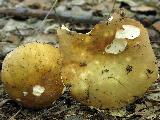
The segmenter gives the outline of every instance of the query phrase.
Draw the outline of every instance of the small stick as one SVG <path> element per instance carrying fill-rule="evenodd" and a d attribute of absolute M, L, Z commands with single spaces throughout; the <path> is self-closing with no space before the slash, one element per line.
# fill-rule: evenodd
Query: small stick
<path fill-rule="evenodd" d="M 17 36 L 19 37 L 21 41 L 25 38 L 24 37 L 21 33 L 19 29 L 19 28 L 16 27 L 16 29 L 19 35 Z"/>
<path fill-rule="evenodd" d="M 116 4 L 116 0 L 114 0 L 111 12 L 112 14 L 114 12 L 115 4 Z"/>
<path fill-rule="evenodd" d="M 55 115 L 62 113 L 62 112 L 71 110 L 78 107 L 75 107 L 77 106 L 69 108 L 59 111 L 55 112 L 52 114 Z M 44 113 L 46 112 L 43 113 L 39 115 L 35 118 L 32 120 L 37 120 L 42 116 L 47 113 Z M 54 109 L 55 108 L 57 108 L 55 106 L 50 108 L 46 111 L 48 112 Z"/>
<path fill-rule="evenodd" d="M 113 5 L 111 10 L 109 10 L 109 14 L 105 16 L 107 17 L 103 18 L 105 19 L 103 20 L 108 19 L 110 18 L 112 13 L 114 12 L 114 8 L 116 3 L 116 0 L 113 0 Z"/>
<path fill-rule="evenodd" d="M 96 24 L 103 20 L 103 18 L 101 17 L 91 16 L 93 17 L 87 17 L 82 15 L 81 17 L 77 17 L 71 14 L 69 14 L 64 11 L 65 12 L 61 12 L 55 13 L 54 11 L 50 13 L 48 10 L 38 10 L 32 9 L 21 7 L 17 8 L 0 8 L 0 15 L 12 16 L 13 17 L 21 19 L 26 19 L 30 17 L 32 17 L 42 19 L 47 16 L 48 19 L 57 19 L 57 17 L 62 21 L 66 22 L 79 23 L 92 24 Z"/>
<path fill-rule="evenodd" d="M 22 108 L 20 108 L 20 110 L 11 117 L 7 120 L 16 120 L 15 117 L 21 112 Z"/>
<path fill-rule="evenodd" d="M 43 27 L 46 21 L 46 20 L 55 7 L 58 1 L 59 0 L 55 0 L 55 1 L 52 6 L 51 8 L 46 15 L 39 28 L 40 29 Z"/>

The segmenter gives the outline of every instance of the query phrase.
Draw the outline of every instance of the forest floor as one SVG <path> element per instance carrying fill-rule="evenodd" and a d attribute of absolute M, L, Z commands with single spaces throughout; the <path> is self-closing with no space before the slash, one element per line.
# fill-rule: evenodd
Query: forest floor
<path fill-rule="evenodd" d="M 110 12 L 113 8 L 124 8 L 127 16 L 139 20 L 147 28 L 153 49 L 157 58 L 158 62 L 158 67 L 160 68 L 160 0 L 117 0 L 114 6 L 114 0 L 59 0 L 55 8 L 56 14 L 52 12 L 45 21 L 44 24 L 43 20 L 45 16 L 53 5 L 53 0 L 0 0 L 0 64 L 2 67 L 2 62 L 7 53 L 8 53 L 14 49 L 18 46 L 25 43 L 36 41 L 50 43 L 54 45 L 57 44 L 57 40 L 56 31 L 62 23 L 63 24 L 72 30 L 83 33 L 90 31 L 93 26 L 101 20 L 105 20 L 109 16 Z M 0 120 L 88 120 L 154 120 L 160 120 L 160 77 L 151 87 L 142 98 L 140 98 L 133 103 L 124 108 L 116 110 L 98 110 L 94 108 L 91 108 L 80 103 L 71 97 L 68 93 L 64 93 L 53 105 L 47 108 L 38 110 L 33 110 L 24 108 L 16 103 L 12 100 L 10 100 L 7 94 L 4 90 L 2 82 L 0 82 Z M 28 13 L 25 12 L 26 9 L 29 9 Z"/>

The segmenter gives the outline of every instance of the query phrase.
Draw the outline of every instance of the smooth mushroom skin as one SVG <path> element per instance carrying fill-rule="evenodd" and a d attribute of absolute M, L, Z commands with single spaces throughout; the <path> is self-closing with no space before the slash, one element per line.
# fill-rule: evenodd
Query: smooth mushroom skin
<path fill-rule="evenodd" d="M 1 74 L 2 74 L 2 79 L 5 88 L 10 97 L 19 103 L 26 107 L 35 109 L 44 107 L 50 105 L 58 98 L 62 95 L 62 93 L 64 86 L 61 79 L 61 74 L 62 60 L 59 49 L 52 46 L 48 44 L 38 43 L 28 43 L 17 48 L 11 52 L 7 55 L 3 62 Z"/>
<path fill-rule="evenodd" d="M 64 83 L 71 86 L 71 94 L 74 98 L 83 103 L 87 105 L 92 106 L 103 109 L 110 108 L 117 108 L 125 106 L 135 100 L 135 98 L 142 96 L 150 86 L 157 78 L 158 74 L 158 69 L 156 59 L 151 46 L 147 31 L 140 23 L 135 20 L 125 17 L 123 17 L 118 14 L 114 14 L 112 20 L 100 23 L 95 26 L 92 31 L 86 34 L 81 34 L 63 29 L 59 29 L 58 33 L 60 44 L 60 49 L 62 53 L 63 57 L 63 62 L 62 75 Z M 106 47 L 111 45 L 116 36 L 116 32 L 120 30 L 124 30 L 122 25 L 132 26 L 140 29 L 140 36 L 137 29 L 134 30 L 138 33 L 131 33 L 133 34 L 137 34 L 124 39 L 127 43 L 126 47 L 123 51 L 115 52 L 117 53 L 112 52 L 108 53 L 105 51 Z"/>

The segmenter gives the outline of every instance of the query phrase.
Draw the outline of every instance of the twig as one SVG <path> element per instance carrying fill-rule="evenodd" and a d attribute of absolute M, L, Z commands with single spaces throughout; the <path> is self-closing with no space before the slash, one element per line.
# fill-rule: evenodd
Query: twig
<path fill-rule="evenodd" d="M 68 108 L 60 111 L 58 111 L 52 114 L 56 115 L 61 113 L 67 111 L 77 108 L 79 108 L 75 106 L 75 107 Z"/>
<path fill-rule="evenodd" d="M 147 93 L 160 93 L 160 90 L 148 90 Z"/>
<path fill-rule="evenodd" d="M 11 117 L 7 120 L 16 120 L 15 117 L 21 112 L 22 108 L 20 108 L 20 110 Z"/>
<path fill-rule="evenodd" d="M 105 19 L 109 19 L 111 16 L 113 14 L 116 2 L 116 0 L 113 0 L 113 4 L 111 10 L 109 10 L 109 14 L 108 15 L 103 18 Z M 107 1 L 106 0 L 106 2 L 107 2 Z"/>
<path fill-rule="evenodd" d="M 24 40 L 24 36 L 22 35 L 20 30 L 18 30 L 20 29 L 16 27 L 16 29 L 19 35 L 18 36 L 22 42 L 23 38 Z"/>
<path fill-rule="evenodd" d="M 68 108 L 60 111 L 54 112 L 53 115 L 56 115 L 66 111 L 73 110 L 71 109 L 78 108 L 76 106 L 74 107 Z M 47 113 L 44 113 L 46 112 L 43 113 L 39 115 L 35 118 L 32 120 L 37 120 L 42 116 Z M 48 109 L 47 112 L 48 112 L 54 109 L 56 107 L 52 107 Z"/>
<path fill-rule="evenodd" d="M 26 19 L 30 17 L 36 17 L 34 18 L 44 19 L 44 16 L 45 18 L 47 14 L 47 18 L 53 19 L 57 19 L 57 16 L 62 20 L 66 22 L 80 23 L 95 24 L 102 20 L 103 20 L 103 18 L 94 16 L 87 18 L 89 17 L 84 16 L 78 17 L 71 14 L 67 14 L 65 11 L 61 12 L 57 12 L 55 13 L 54 11 L 50 13 L 48 10 L 37 10 L 21 7 L 17 8 L 0 8 L 0 15 L 12 16 L 16 18 L 22 19 Z"/>
<path fill-rule="evenodd" d="M 42 28 L 46 21 L 46 20 L 51 13 L 55 7 L 58 1 L 59 0 L 55 0 L 55 1 L 52 6 L 50 10 L 48 12 L 41 24 L 39 28 L 40 30 Z"/>
<path fill-rule="evenodd" d="M 114 12 L 115 4 L 116 4 L 116 0 L 114 0 L 113 3 L 113 4 L 111 12 L 112 14 Z"/>

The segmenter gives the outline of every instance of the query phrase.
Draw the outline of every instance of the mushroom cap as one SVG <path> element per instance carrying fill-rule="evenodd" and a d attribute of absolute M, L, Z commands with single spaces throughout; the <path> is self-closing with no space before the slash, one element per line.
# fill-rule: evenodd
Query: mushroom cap
<path fill-rule="evenodd" d="M 115 13 L 112 17 L 113 19 L 106 21 L 100 23 L 95 26 L 92 31 L 86 34 L 82 34 L 70 31 L 63 29 L 59 29 L 58 33 L 60 44 L 60 49 L 62 53 L 63 57 L 63 63 L 62 74 L 63 80 L 66 85 L 70 85 L 71 93 L 72 96 L 79 101 L 87 105 L 103 109 L 110 108 L 117 108 L 125 106 L 134 101 L 138 97 L 142 96 L 157 78 L 158 76 L 158 69 L 156 59 L 152 49 L 147 31 L 140 22 L 120 15 Z"/>
<path fill-rule="evenodd" d="M 26 107 L 35 109 L 43 107 L 50 105 L 58 98 L 62 95 L 63 88 L 64 88 L 63 84 L 61 80 L 61 69 L 62 65 L 61 64 L 62 60 L 59 49 L 52 46 L 48 44 L 36 43 L 30 43 L 23 45 L 15 49 L 7 55 L 3 62 L 1 74 L 2 74 L 2 80 L 4 84 L 6 90 L 10 97 L 19 103 Z"/>

